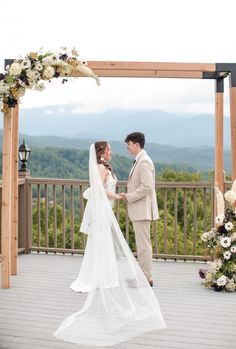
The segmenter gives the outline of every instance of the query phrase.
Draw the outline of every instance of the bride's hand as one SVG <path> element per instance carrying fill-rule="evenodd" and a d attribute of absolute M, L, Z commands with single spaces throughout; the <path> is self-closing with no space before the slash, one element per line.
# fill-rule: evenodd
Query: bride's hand
<path fill-rule="evenodd" d="M 126 197 L 126 193 L 122 193 L 118 194 L 120 195 L 122 200 L 127 201 Z"/>

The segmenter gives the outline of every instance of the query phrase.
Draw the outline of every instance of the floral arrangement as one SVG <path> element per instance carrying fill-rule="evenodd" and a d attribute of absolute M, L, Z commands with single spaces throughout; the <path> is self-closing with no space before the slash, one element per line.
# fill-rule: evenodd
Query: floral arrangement
<path fill-rule="evenodd" d="M 232 292 L 236 290 L 236 211 L 235 207 L 236 201 L 236 179 L 232 185 L 232 189 L 226 192 L 223 197 L 222 193 L 216 187 L 217 209 L 217 215 L 215 219 L 216 227 L 209 231 L 202 234 L 201 239 L 204 243 L 207 243 L 207 252 L 211 257 L 212 261 L 209 262 L 209 270 L 200 269 L 199 271 L 200 277 L 204 279 L 203 284 L 207 287 L 213 288 L 216 291 L 225 291 Z M 229 202 L 229 206 L 225 211 L 224 206 L 224 198 Z"/>
<path fill-rule="evenodd" d="M 42 51 L 29 53 L 24 59 L 17 59 L 12 64 L 7 66 L 4 74 L 0 72 L 0 104 L 4 103 L 2 111 L 6 111 L 6 109 L 14 107 L 17 105 L 20 99 L 25 93 L 26 89 L 31 89 L 39 91 L 42 91 L 45 87 L 42 80 L 47 80 L 49 81 L 53 78 L 63 77 L 62 83 L 66 82 L 69 77 L 75 77 L 86 76 L 94 78 L 99 85 L 99 80 L 96 74 L 87 66 L 86 62 L 82 62 L 77 59 L 79 55 L 76 49 L 73 49 L 69 52 L 66 48 L 62 48 L 62 52 L 58 53 L 47 52 L 43 53 Z"/>

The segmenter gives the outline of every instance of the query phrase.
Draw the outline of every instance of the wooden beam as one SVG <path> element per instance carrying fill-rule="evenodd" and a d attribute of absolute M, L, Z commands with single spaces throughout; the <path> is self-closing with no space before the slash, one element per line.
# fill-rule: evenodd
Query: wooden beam
<path fill-rule="evenodd" d="M 12 132 L 12 203 L 11 201 L 12 207 L 12 225 L 11 248 L 11 274 L 16 276 L 17 272 L 17 267 L 18 245 L 18 130 L 19 108 L 19 104 L 13 109 Z"/>
<path fill-rule="evenodd" d="M 236 87 L 230 87 L 230 115 L 231 135 L 231 155 L 232 173 L 232 181 L 236 179 Z"/>
<path fill-rule="evenodd" d="M 222 92 L 216 92 L 215 97 L 215 186 L 216 186 L 220 189 L 223 194 L 224 190 L 224 150 L 223 152 L 224 146 L 224 141 L 223 137 L 224 133 L 223 112 L 223 101 L 224 93 Z"/>
<path fill-rule="evenodd" d="M 149 71 L 147 70 L 166 71 L 187 71 L 210 72 L 215 72 L 216 67 L 216 63 L 188 63 L 154 62 L 130 62 L 108 61 L 88 61 L 88 65 L 93 71 L 100 70 L 108 70 L 112 71 L 119 70 L 139 70 L 143 71 L 144 70 Z"/>
<path fill-rule="evenodd" d="M 10 288 L 11 261 L 11 229 L 12 207 L 11 203 L 12 165 L 11 158 L 12 160 L 12 124 L 13 112 L 12 108 L 7 110 L 4 114 L 3 127 L 3 134 L 2 167 L 2 229 L 1 233 L 2 261 L 2 288 Z"/>
<path fill-rule="evenodd" d="M 116 70 L 110 69 L 101 69 L 93 68 L 93 71 L 100 77 L 124 77 L 145 78 L 183 78 L 202 79 L 203 75 L 202 72 L 196 71 L 179 71 L 157 70 L 142 70 L 126 69 L 122 70 L 114 69 Z"/>

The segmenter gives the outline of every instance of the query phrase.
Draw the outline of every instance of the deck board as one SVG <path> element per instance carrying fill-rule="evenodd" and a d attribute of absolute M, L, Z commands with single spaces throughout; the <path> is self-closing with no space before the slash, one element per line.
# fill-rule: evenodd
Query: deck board
<path fill-rule="evenodd" d="M 36 349 L 40 348 L 55 349 L 76 349 L 85 347 L 63 342 L 54 338 L 52 334 L 65 317 L 78 310 L 85 300 L 86 295 L 72 292 L 68 287 L 76 277 L 82 260 L 82 256 L 76 255 L 68 255 L 42 254 L 33 253 L 28 255 L 20 255 L 19 260 L 19 268 L 18 275 L 11 278 L 12 287 L 8 289 L 0 289 L 0 349 Z M 154 291 L 158 298 L 168 328 L 165 330 L 149 332 L 114 347 L 125 349 L 161 348 L 166 349 L 236 349 L 235 325 L 236 321 L 236 293 L 218 293 L 204 288 L 198 275 L 198 269 L 205 266 L 204 263 L 194 262 L 154 261 Z"/>

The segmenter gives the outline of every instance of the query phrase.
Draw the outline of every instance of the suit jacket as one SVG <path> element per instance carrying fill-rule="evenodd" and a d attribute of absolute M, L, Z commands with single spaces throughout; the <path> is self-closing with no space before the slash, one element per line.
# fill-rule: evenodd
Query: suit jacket
<path fill-rule="evenodd" d="M 131 169 L 127 183 L 127 191 L 128 213 L 129 217 L 132 221 L 147 220 L 157 220 L 159 216 L 156 196 L 155 185 L 155 169 L 152 160 L 144 150 L 140 155 L 135 163 Z"/>

